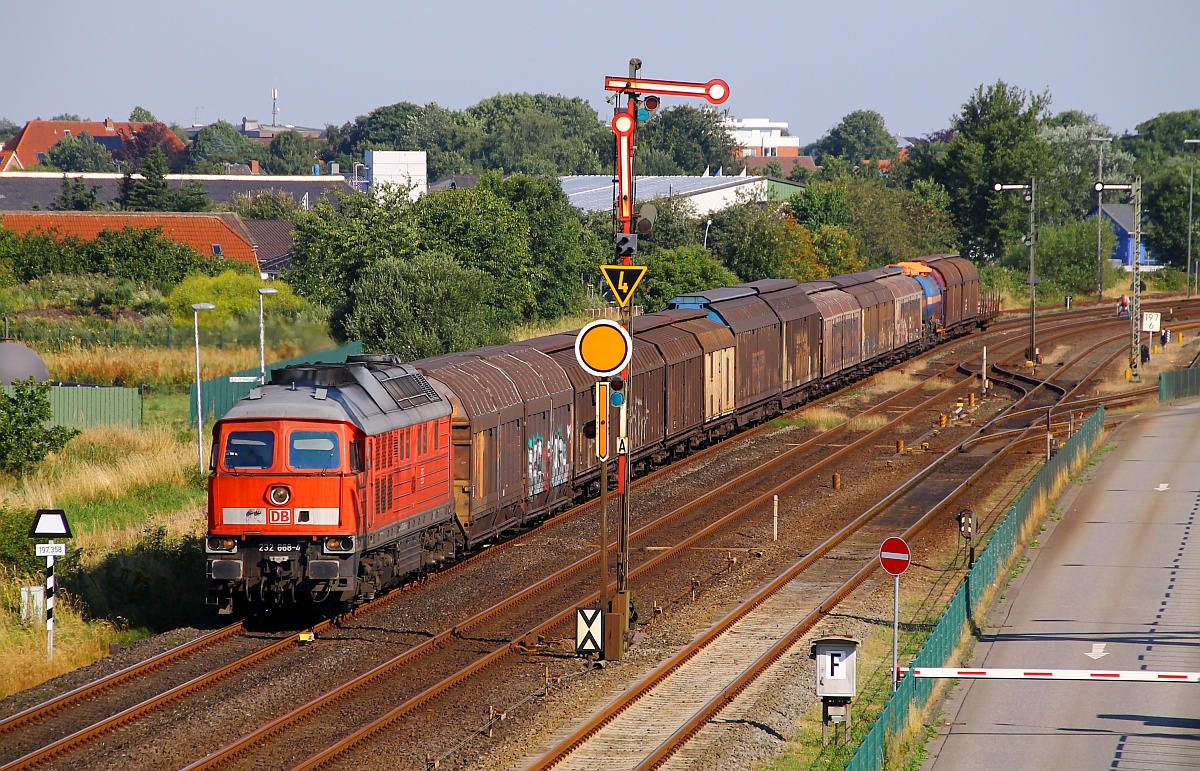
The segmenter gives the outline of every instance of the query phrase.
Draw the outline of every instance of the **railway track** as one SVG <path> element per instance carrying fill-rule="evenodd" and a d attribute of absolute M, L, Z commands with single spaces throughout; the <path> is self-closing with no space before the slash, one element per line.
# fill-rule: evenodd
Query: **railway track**
<path fill-rule="evenodd" d="M 148 700 L 136 708 L 121 711 L 85 730 L 75 732 L 11 762 L 3 768 L 21 768 L 35 766 L 68 752 L 74 752 L 96 738 L 136 719 L 139 715 L 174 703 L 221 680 L 229 678 L 256 664 L 247 657 L 206 676 L 184 684 L 188 689 L 170 689 Z M 64 696 L 55 701 L 12 717 L 0 724 L 0 735 L 18 733 L 24 728 L 80 703 L 95 698 L 95 694 L 118 688 L 121 683 L 136 680 L 170 662 L 184 659 L 206 646 L 182 647 L 178 650 L 169 652 L 155 661 L 146 662 L 144 667 L 132 667 L 128 670 Z M 503 544 L 491 547 L 488 551 L 494 554 L 502 550 L 520 548 L 523 541 L 537 536 L 542 529 L 567 518 L 560 517 L 527 532 Z M 296 647 L 294 636 L 264 647 L 271 652 L 257 659 L 260 661 Z M 452 636 L 461 636 L 471 631 L 479 620 L 469 620 L 448 630 Z M 395 593 L 361 609 L 360 614 L 368 614 L 400 596 Z M 466 567 L 471 561 L 467 560 L 436 576 L 432 581 L 441 581 Z M 532 641 L 547 630 L 540 627 L 534 627 L 531 632 L 520 636 L 521 640 Z M 765 425 L 742 434 L 743 438 L 752 438 L 769 430 Z M 1064 324 L 1077 326 L 1090 324 L 1089 319 L 1064 319 Z M 693 458 L 702 459 L 710 453 L 720 451 L 721 445 L 701 451 Z M 638 484 L 643 485 L 672 469 L 668 468 L 640 480 Z M 569 516 L 577 516 L 595 508 L 594 503 L 579 508 Z M 325 621 L 317 628 L 320 633 L 335 626 Z M 235 626 L 221 631 L 223 635 L 236 636 Z M 1002 334 L 1010 325 L 1000 323 L 994 329 Z M 561 623 L 560 614 L 546 624 Z M 802 453 L 786 456 L 793 463 Z M 1011 328 L 1020 328 L 1020 319 L 1011 323 Z M 510 609 L 496 609 L 494 616 L 506 612 Z M 880 411 L 890 408 L 885 403 L 877 406 Z M 589 568 L 580 568 L 575 571 L 587 573 Z M 1044 334 L 1049 334 L 1051 329 L 1043 326 Z M 805 405 L 802 409 L 809 408 L 820 401 Z M 563 610 L 569 615 L 574 605 Z M 218 638 L 214 638 L 205 645 L 213 645 Z M 1021 340 L 1014 338 L 1012 344 L 1020 344 Z M 594 561 L 588 565 L 594 573 Z M 415 654 L 411 659 L 419 658 L 420 654 Z M 647 537 L 653 534 L 652 530 L 647 532 Z M 426 702 L 434 696 L 427 695 Z M 660 555 L 665 557 L 674 551 Z"/>

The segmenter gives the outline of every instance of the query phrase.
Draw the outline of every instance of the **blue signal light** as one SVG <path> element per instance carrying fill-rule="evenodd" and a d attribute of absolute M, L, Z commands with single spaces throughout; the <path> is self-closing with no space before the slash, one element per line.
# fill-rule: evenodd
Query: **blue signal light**
<path fill-rule="evenodd" d="M 650 111 L 644 108 L 637 109 L 637 120 L 643 122 L 648 120 L 650 116 Z"/>
<path fill-rule="evenodd" d="M 619 392 L 613 392 L 610 397 L 610 403 L 614 406 L 620 407 L 625 401 L 625 397 L 623 393 Z"/>

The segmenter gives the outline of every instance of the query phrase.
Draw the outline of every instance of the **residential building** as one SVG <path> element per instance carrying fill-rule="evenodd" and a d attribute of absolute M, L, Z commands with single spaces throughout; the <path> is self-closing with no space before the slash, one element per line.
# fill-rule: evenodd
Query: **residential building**
<path fill-rule="evenodd" d="M 14 137 L 0 147 L 0 172 L 21 170 L 44 163 L 51 147 L 66 136 L 78 136 L 84 131 L 118 158 L 123 152 L 125 144 L 133 135 L 149 126 L 159 126 L 162 130 L 158 133 L 178 151 L 182 153 L 185 149 L 184 143 L 161 123 L 133 122 L 120 122 L 107 118 L 103 121 L 58 121 L 36 120 L 29 121 Z"/>
<path fill-rule="evenodd" d="M 143 230 L 161 228 L 163 237 L 176 242 L 186 244 L 202 254 L 223 259 L 239 260 L 259 267 L 256 242 L 240 217 L 233 213 L 77 212 L 42 211 L 0 211 L 0 226 L 18 233 L 40 232 L 52 234 L 59 238 L 73 236 L 83 240 L 93 240 L 104 230 L 121 230 L 127 227 Z"/>
<path fill-rule="evenodd" d="M 755 118 L 739 119 L 727 117 L 723 120 L 723 125 L 736 142 L 742 157 L 794 157 L 800 155 L 800 141 L 798 137 L 788 136 L 788 122 L 772 121 L 767 118 Z"/>
<path fill-rule="evenodd" d="M 1133 204 L 1104 204 L 1102 208 L 1103 215 L 1110 223 L 1117 238 L 1117 243 L 1114 248 L 1111 257 L 1115 266 L 1131 269 L 1135 252 L 1133 241 Z M 1160 267 L 1152 257 L 1148 257 L 1143 235 L 1143 240 L 1138 251 L 1142 270 L 1156 270 Z M 1097 215 L 1094 207 L 1088 217 Z"/>

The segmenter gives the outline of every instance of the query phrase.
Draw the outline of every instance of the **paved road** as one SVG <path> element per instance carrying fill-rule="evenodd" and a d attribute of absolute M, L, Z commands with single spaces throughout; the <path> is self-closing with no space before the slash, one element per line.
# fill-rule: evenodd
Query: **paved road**
<path fill-rule="evenodd" d="M 1090 470 L 1092 480 L 1068 502 L 1063 520 L 1041 535 L 1042 546 L 1029 551 L 1032 561 L 998 604 L 970 665 L 984 667 L 1200 671 L 1200 429 L 1200 401 L 1166 404 L 1120 428 L 1108 442 L 1118 445 Z M 949 698 L 938 737 L 930 741 L 924 770 L 963 771 L 974 769 L 1138 769 L 1200 770 L 1200 684 L 1179 683 L 1000 681 L 962 681 Z"/>

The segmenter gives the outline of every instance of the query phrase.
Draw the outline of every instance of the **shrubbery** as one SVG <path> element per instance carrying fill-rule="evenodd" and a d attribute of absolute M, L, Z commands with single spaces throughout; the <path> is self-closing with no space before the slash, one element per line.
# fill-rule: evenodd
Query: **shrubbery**
<path fill-rule="evenodd" d="M 0 471 L 23 474 L 39 463 L 50 453 L 58 451 L 80 431 L 59 426 L 46 426 L 52 417 L 49 395 L 50 384 L 39 384 L 31 377 L 26 380 L 13 381 L 13 395 L 0 391 Z"/>

